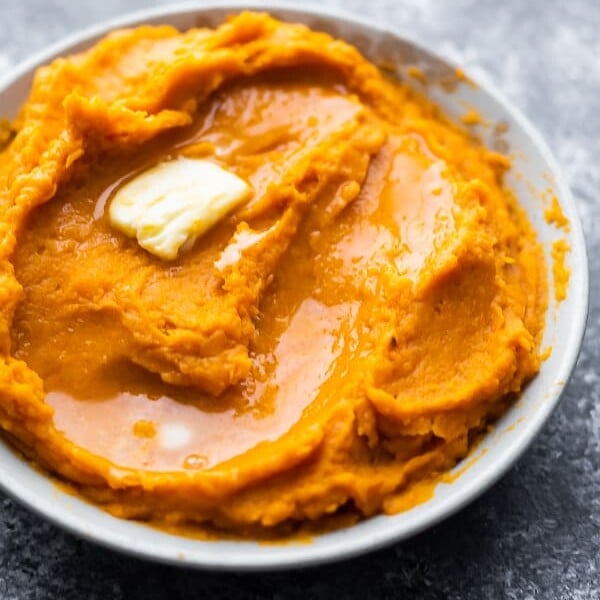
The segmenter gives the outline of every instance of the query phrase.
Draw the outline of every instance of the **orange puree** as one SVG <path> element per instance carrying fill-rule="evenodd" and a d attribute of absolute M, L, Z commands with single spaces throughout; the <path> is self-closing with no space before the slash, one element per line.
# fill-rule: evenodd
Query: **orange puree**
<path fill-rule="evenodd" d="M 284 24 L 262 14 L 242 13 L 215 30 L 197 29 L 181 33 L 167 26 L 115 32 L 87 52 L 58 60 L 38 71 L 30 97 L 15 125 L 17 134 L 0 155 L 0 292 L 4 300 L 0 314 L 0 424 L 25 454 L 114 514 L 172 526 L 198 523 L 251 535 L 350 510 L 362 515 L 401 510 L 427 496 L 434 481 L 466 455 L 477 436 L 539 368 L 539 345 L 545 317 L 547 280 L 542 252 L 532 229 L 502 181 L 507 162 L 486 149 L 410 88 L 386 78 L 348 44 L 298 25 Z M 148 168 L 179 156 L 202 157 L 249 183 L 253 196 L 171 261 L 157 259 L 111 226 L 107 208 L 119 187 Z"/>
<path fill-rule="evenodd" d="M 554 242 L 552 246 L 551 253 L 553 261 L 552 268 L 554 284 L 554 294 L 556 302 L 561 302 L 566 298 L 568 285 L 570 277 L 570 271 L 566 263 L 566 257 L 570 250 L 570 246 L 563 238 Z"/>
<path fill-rule="evenodd" d="M 545 221 L 549 224 L 554 224 L 558 228 L 568 232 L 570 231 L 570 221 L 563 212 L 556 196 L 552 195 L 551 204 L 544 212 Z"/>

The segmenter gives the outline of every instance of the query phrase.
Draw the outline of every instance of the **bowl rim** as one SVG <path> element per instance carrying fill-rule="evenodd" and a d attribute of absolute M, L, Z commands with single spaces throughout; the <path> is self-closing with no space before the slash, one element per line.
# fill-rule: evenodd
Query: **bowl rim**
<path fill-rule="evenodd" d="M 49 498 L 37 496 L 23 483 L 0 468 L 0 489 L 22 505 L 76 536 L 114 550 L 148 560 L 181 566 L 222 571 L 260 571 L 307 567 L 351 558 L 411 537 L 449 517 L 473 501 L 500 479 L 528 448 L 555 409 L 574 370 L 583 342 L 589 306 L 589 269 L 584 234 L 572 193 L 555 158 L 543 138 L 525 116 L 486 78 L 483 82 L 477 77 L 472 77 L 478 88 L 493 99 L 514 121 L 531 141 L 550 170 L 563 205 L 572 211 L 570 238 L 580 260 L 577 269 L 579 290 L 569 290 L 570 294 L 579 292 L 579 300 L 571 316 L 569 345 L 560 365 L 558 376 L 565 384 L 559 389 L 555 389 L 528 419 L 519 436 L 498 459 L 494 469 L 465 484 L 443 505 L 400 531 L 390 521 L 387 526 L 328 548 L 319 548 L 319 543 L 299 544 L 282 544 L 277 555 L 264 555 L 256 549 L 227 556 L 217 550 L 218 541 L 197 541 L 198 551 L 182 553 L 156 546 L 146 546 L 126 535 L 92 524 L 73 514 Z M 341 9 L 320 6 L 312 2 L 265 0 L 211 0 L 207 2 L 184 2 L 132 11 L 79 30 L 48 46 L 22 61 L 0 79 L 0 94 L 7 90 L 22 77 L 56 57 L 117 28 L 139 25 L 150 19 L 172 18 L 194 12 L 201 14 L 215 10 L 256 10 L 293 13 L 300 17 L 312 15 L 363 28 L 407 42 L 418 50 L 454 68 L 459 65 L 419 42 L 406 30 Z M 178 537 L 156 529 L 160 536 Z M 18 456 L 25 468 L 34 468 Z"/>

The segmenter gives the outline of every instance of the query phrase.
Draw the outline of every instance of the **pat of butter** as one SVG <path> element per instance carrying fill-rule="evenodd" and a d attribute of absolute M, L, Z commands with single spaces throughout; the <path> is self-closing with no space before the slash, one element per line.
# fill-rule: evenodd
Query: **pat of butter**
<path fill-rule="evenodd" d="M 110 204 L 109 215 L 111 225 L 128 236 L 136 238 L 140 246 L 159 258 L 167 260 L 176 258 L 182 247 L 191 247 L 195 240 L 228 214 L 232 210 L 248 199 L 251 193 L 249 185 L 240 178 L 209 161 L 201 159 L 180 158 L 162 163 L 138 176 L 118 190 Z"/>

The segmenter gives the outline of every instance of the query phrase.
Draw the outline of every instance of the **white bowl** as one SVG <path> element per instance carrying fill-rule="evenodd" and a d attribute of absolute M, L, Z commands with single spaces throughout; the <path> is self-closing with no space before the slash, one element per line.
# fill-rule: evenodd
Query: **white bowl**
<path fill-rule="evenodd" d="M 304 566 L 350 557 L 414 535 L 460 509 L 494 483 L 520 456 L 538 433 L 555 407 L 574 367 L 584 332 L 588 301 L 588 273 L 584 239 L 571 194 L 550 151 L 530 123 L 490 85 L 461 83 L 454 77 L 455 67 L 417 44 L 408 36 L 342 13 L 291 5 L 231 2 L 198 6 L 167 7 L 137 12 L 71 36 L 22 64 L 0 82 L 0 116 L 13 116 L 28 94 L 34 69 L 57 56 L 78 51 L 91 45 L 111 29 L 145 23 L 168 23 L 183 29 L 198 25 L 217 25 L 225 16 L 242 8 L 266 10 L 284 20 L 302 22 L 316 29 L 325 30 L 357 46 L 374 62 L 396 65 L 400 75 L 410 66 L 418 66 L 431 81 L 426 93 L 439 103 L 446 113 L 458 119 L 468 105 L 473 107 L 491 123 L 504 123 L 508 126 L 502 134 L 492 127 L 478 127 L 478 133 L 491 145 L 509 152 L 515 162 L 506 179 L 518 196 L 544 245 L 547 261 L 551 266 L 550 247 L 555 239 L 566 238 L 572 249 L 566 260 L 571 272 L 566 301 L 549 307 L 543 346 L 552 345 L 554 350 L 536 378 L 527 386 L 520 399 L 500 420 L 476 451 L 477 458 L 451 483 L 438 485 L 432 499 L 398 515 L 373 517 L 348 528 L 315 537 L 312 542 L 266 545 L 248 541 L 199 541 L 167 534 L 139 523 L 117 519 L 88 503 L 65 493 L 0 441 L 0 486 L 16 499 L 48 519 L 82 537 L 120 551 L 146 558 L 180 565 L 225 570 L 254 570 Z M 545 222 L 540 192 L 549 188 L 560 200 L 562 210 L 572 223 L 570 233 L 560 232 Z"/>

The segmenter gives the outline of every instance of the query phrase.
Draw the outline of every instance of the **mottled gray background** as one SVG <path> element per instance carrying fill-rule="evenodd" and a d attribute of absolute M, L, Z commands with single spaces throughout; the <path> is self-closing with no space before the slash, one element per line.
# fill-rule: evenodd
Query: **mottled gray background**
<path fill-rule="evenodd" d="M 231 600 L 257 598 L 353 598 L 458 599 L 600 599 L 600 59 L 600 0 L 481 1 L 467 0 L 330 0 L 320 2 L 384 20 L 392 26 L 409 30 L 431 48 L 463 64 L 469 72 L 492 80 L 539 128 L 563 166 L 583 217 L 591 265 L 591 311 L 583 352 L 561 404 L 536 442 L 514 469 L 479 500 L 449 520 L 411 540 L 359 559 L 318 569 L 268 575 L 217 575 L 159 566 L 117 555 L 63 533 L 0 495 L 0 598 L 113 599 L 201 598 Z M 147 0 L 0 0 L 0 75 L 35 51 L 82 27 L 152 3 Z"/>

